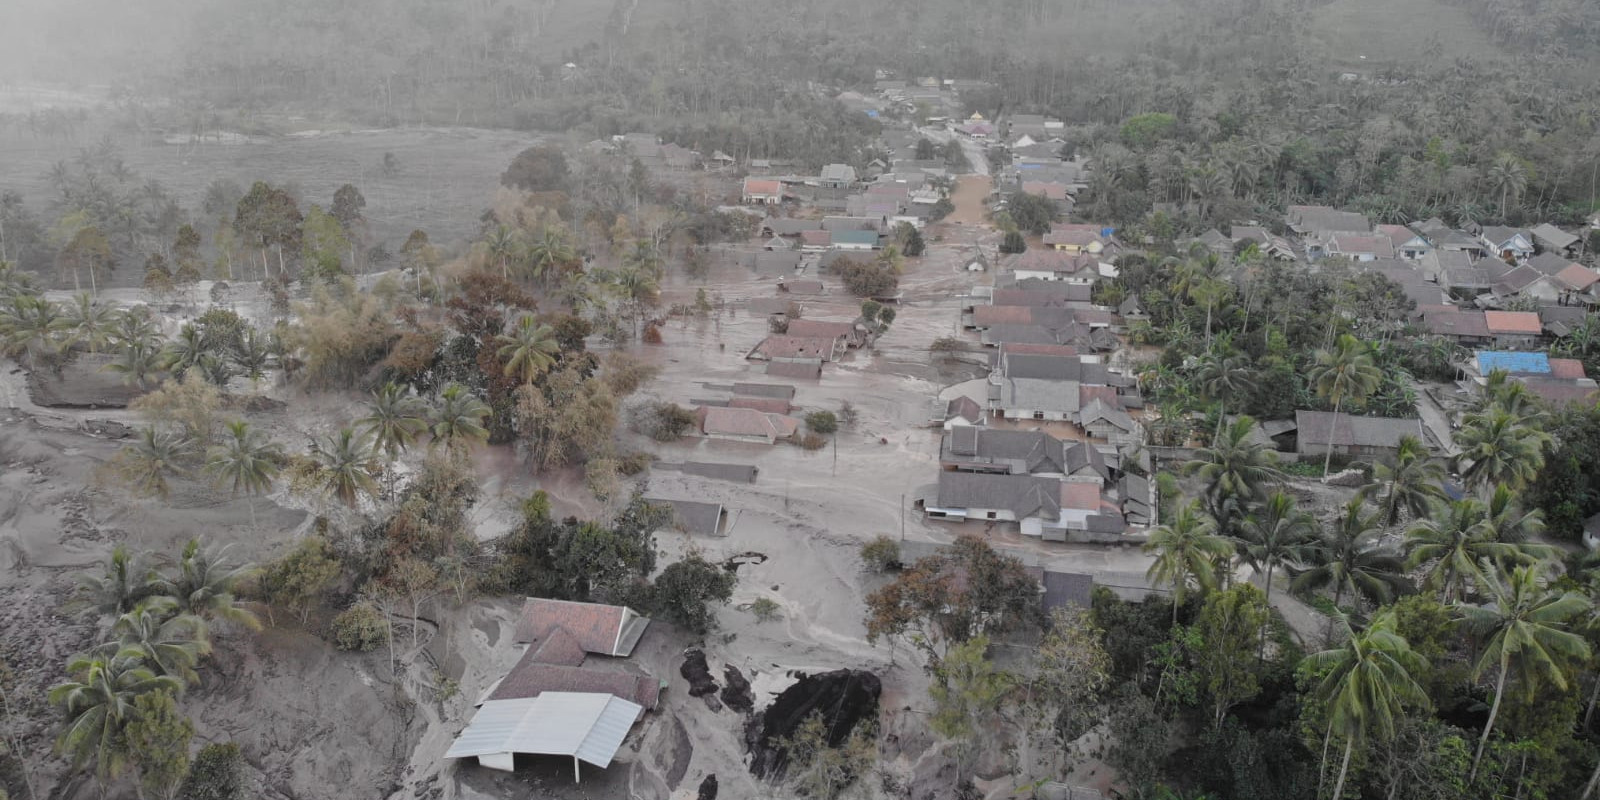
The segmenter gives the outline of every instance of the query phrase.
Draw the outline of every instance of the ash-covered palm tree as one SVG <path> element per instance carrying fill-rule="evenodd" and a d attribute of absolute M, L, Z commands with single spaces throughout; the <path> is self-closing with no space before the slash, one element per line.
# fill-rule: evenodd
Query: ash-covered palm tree
<path fill-rule="evenodd" d="M 228 422 L 222 442 L 209 450 L 204 469 L 218 484 L 229 485 L 235 497 L 243 491 L 247 498 L 252 529 L 255 525 L 254 496 L 270 492 L 284 457 L 278 445 L 272 442 L 260 431 L 252 428 L 243 420 Z"/>
<path fill-rule="evenodd" d="M 70 328 L 70 322 L 55 303 L 41 297 L 19 294 L 10 298 L 8 302 L 0 306 L 0 351 L 7 355 L 23 357 L 30 369 L 36 368 L 39 357 L 57 349 L 65 332 Z"/>
<path fill-rule="evenodd" d="M 1185 465 L 1185 472 L 1203 480 L 1202 496 L 1208 512 L 1213 516 L 1224 535 L 1232 535 L 1236 521 L 1248 512 L 1251 506 L 1265 498 L 1269 486 L 1280 483 L 1285 476 L 1278 466 L 1277 454 L 1266 444 L 1253 438 L 1257 425 L 1252 417 L 1241 415 L 1231 423 L 1222 427 L 1209 446 L 1199 449 L 1192 460 Z"/>
<path fill-rule="evenodd" d="M 133 384 L 142 390 L 150 376 L 160 371 L 164 355 L 161 347 L 152 340 L 136 340 L 119 344 L 119 352 L 117 360 L 105 365 L 104 370 L 121 374 L 124 384 Z"/>
<path fill-rule="evenodd" d="M 368 414 L 357 422 L 378 450 L 383 452 L 391 461 L 412 444 L 418 435 L 428 428 L 425 418 L 427 410 L 423 403 L 411 395 L 406 388 L 396 383 L 391 382 L 375 390 L 368 404 Z"/>
<path fill-rule="evenodd" d="M 1482 606 L 1457 604 L 1467 628 L 1485 640 L 1482 653 L 1474 669 L 1474 679 L 1479 679 L 1492 668 L 1496 675 L 1494 699 L 1475 755 L 1469 785 L 1475 776 L 1495 724 L 1507 684 L 1514 674 L 1519 681 L 1545 681 L 1561 690 L 1567 689 L 1567 668 L 1590 657 L 1588 642 L 1571 630 L 1571 624 L 1589 609 L 1587 601 L 1578 593 L 1551 591 L 1535 567 L 1519 567 L 1504 576 L 1495 572 L 1486 576 L 1485 586 L 1491 602 Z"/>
<path fill-rule="evenodd" d="M 555 275 L 561 267 L 574 261 L 576 256 L 563 230 L 553 226 L 546 226 L 537 238 L 530 242 L 526 250 L 526 258 L 534 278 L 540 280 L 546 280 Z"/>
<path fill-rule="evenodd" d="M 376 476 L 378 469 L 368 438 L 349 428 L 343 428 L 337 433 L 328 437 L 318 446 L 313 449 L 313 455 L 320 464 L 323 489 L 346 505 L 354 508 L 362 495 L 376 495 L 378 491 Z"/>
<path fill-rule="evenodd" d="M 116 544 L 98 574 L 91 573 L 80 576 L 78 591 L 82 604 L 103 617 L 115 617 L 131 611 L 139 602 L 157 591 L 155 571 L 150 567 L 144 554 L 131 550 L 124 544 Z"/>
<path fill-rule="evenodd" d="M 1443 488 L 1445 473 L 1444 464 L 1433 458 L 1424 443 L 1415 436 L 1405 435 L 1399 441 L 1393 463 L 1381 462 L 1374 465 L 1374 483 L 1362 489 L 1363 495 L 1373 499 L 1380 513 L 1380 518 L 1385 526 L 1397 525 L 1403 510 L 1416 520 L 1425 517 L 1435 504 L 1442 502 L 1447 498 Z"/>
<path fill-rule="evenodd" d="M 1155 554 L 1156 558 L 1147 571 L 1147 578 L 1155 584 L 1171 586 L 1174 622 L 1192 586 L 1204 595 L 1220 583 L 1220 572 L 1226 568 L 1234 550 L 1229 540 L 1215 534 L 1215 524 L 1200 509 L 1198 503 L 1192 502 L 1182 508 L 1173 521 L 1152 531 L 1144 547 L 1145 552 Z"/>
<path fill-rule="evenodd" d="M 1292 590 L 1299 593 L 1331 587 L 1336 608 L 1349 595 L 1365 598 L 1377 606 L 1387 603 L 1398 593 L 1409 591 L 1411 586 L 1402 573 L 1404 562 L 1399 555 L 1383 547 L 1379 540 L 1381 529 L 1377 524 L 1376 514 L 1363 513 L 1361 499 L 1353 498 L 1347 505 L 1337 524 L 1331 529 L 1323 530 L 1307 547 L 1305 553 L 1308 568 L 1298 574 L 1291 584 Z"/>
<path fill-rule="evenodd" d="M 176 560 L 167 560 L 167 571 L 160 574 L 153 583 L 155 591 L 174 600 L 182 612 L 196 616 L 210 623 L 225 622 L 256 630 L 260 629 L 260 622 L 254 614 L 240 604 L 235 593 L 237 584 L 256 569 L 252 563 L 233 564 L 228 558 L 229 544 L 219 547 L 202 545 L 199 539 L 190 539 Z"/>
<path fill-rule="evenodd" d="M 454 452 L 488 438 L 488 432 L 482 423 L 490 413 L 490 409 L 464 386 L 457 384 L 450 384 L 443 389 L 437 401 L 430 410 L 429 415 L 432 444 L 445 446 L 447 450 Z"/>
<path fill-rule="evenodd" d="M 134 609 L 118 618 L 111 630 L 112 638 L 95 649 L 94 654 L 107 658 L 131 658 L 142 662 L 157 674 L 177 679 L 187 685 L 197 684 L 200 678 L 194 668 L 202 656 L 212 652 L 205 622 L 196 616 L 182 612 L 177 602 L 171 597 L 155 596 L 143 601 Z"/>
<path fill-rule="evenodd" d="M 531 314 L 520 317 L 509 333 L 498 336 L 497 341 L 501 343 L 496 355 L 504 362 L 504 374 L 531 385 L 538 377 L 551 368 L 560 349 L 551 326 L 538 323 Z"/>
<path fill-rule="evenodd" d="M 100 353 L 114 339 L 119 313 L 115 308 L 99 304 L 87 294 L 79 293 L 73 302 L 65 307 L 64 316 L 67 322 L 66 330 L 72 341 L 80 343 L 92 353 Z"/>
<path fill-rule="evenodd" d="M 204 370 L 207 364 L 218 358 L 218 344 L 199 326 L 187 322 L 181 329 L 178 336 L 168 344 L 163 353 L 162 366 L 176 377 L 182 378 L 190 369 Z"/>
<path fill-rule="evenodd" d="M 1308 546 L 1321 529 L 1313 516 L 1297 508 L 1294 499 L 1284 491 L 1273 492 L 1266 502 L 1243 522 L 1237 544 L 1239 558 L 1264 576 L 1266 599 L 1270 605 L 1274 573 L 1279 568 L 1291 569 L 1300 567 L 1305 561 Z"/>
<path fill-rule="evenodd" d="M 1334 426 L 1346 400 L 1358 400 L 1373 394 L 1382 383 L 1382 374 L 1376 365 L 1369 348 L 1365 343 L 1348 334 L 1341 334 L 1330 349 L 1316 351 L 1314 365 L 1309 374 L 1310 382 L 1318 396 L 1334 401 Z M 1330 440 L 1325 457 L 1324 474 L 1325 479 L 1331 467 L 1332 442 L 1334 432 L 1331 428 L 1328 435 Z"/>
<path fill-rule="evenodd" d="M 1510 153 L 1501 153 L 1492 164 L 1486 174 L 1486 178 L 1489 188 L 1500 195 L 1499 211 L 1501 219 L 1506 217 L 1508 200 L 1513 197 L 1519 197 L 1526 188 L 1528 179 L 1527 169 L 1522 160 Z"/>
<path fill-rule="evenodd" d="M 138 717 L 135 700 L 148 692 L 167 691 L 177 695 L 183 688 L 182 682 L 170 676 L 158 675 L 136 658 L 79 655 L 67 665 L 72 679 L 52 687 L 48 700 L 65 712 L 68 721 L 56 741 L 57 752 L 67 756 L 76 769 L 92 766 L 103 788 L 121 775 L 129 764 L 132 755 L 124 733 L 128 724 Z"/>
<path fill-rule="evenodd" d="M 1485 569 L 1497 564 L 1530 564 L 1537 560 L 1514 544 L 1498 541 L 1495 530 L 1488 524 L 1487 508 L 1473 497 L 1451 503 L 1441 504 L 1429 518 L 1421 519 L 1406 532 L 1403 548 L 1407 555 L 1407 569 L 1414 569 L 1427 565 L 1423 585 L 1440 591 L 1440 602 L 1448 604 L 1465 597 L 1469 586 L 1482 586 Z"/>
<path fill-rule="evenodd" d="M 1428 697 L 1419 680 L 1428 666 L 1425 658 L 1411 650 L 1408 642 L 1397 631 L 1393 612 L 1386 611 L 1377 615 L 1365 629 L 1358 632 L 1346 627 L 1348 635 L 1343 646 L 1309 655 L 1306 662 L 1312 672 L 1326 672 L 1312 693 L 1326 706 L 1328 743 L 1336 735 L 1344 739 L 1345 746 L 1339 774 L 1331 798 L 1342 798 L 1354 747 L 1372 738 L 1385 743 L 1394 737 L 1396 720 L 1403 715 L 1406 707 L 1425 708 L 1429 705 Z M 1326 773 L 1327 746 L 1319 774 Z"/>
<path fill-rule="evenodd" d="M 1537 474 L 1543 464 L 1545 448 L 1552 438 L 1541 430 L 1525 423 L 1524 419 L 1496 403 L 1483 411 L 1468 416 L 1454 439 L 1461 449 L 1456 458 L 1457 469 L 1469 485 L 1484 492 L 1495 486 L 1503 485 L 1515 490 L 1525 487 Z"/>
<path fill-rule="evenodd" d="M 492 262 L 498 264 L 502 272 L 502 279 L 509 279 L 510 263 L 516 259 L 521 249 L 519 238 L 516 232 L 502 224 L 496 226 L 485 238 L 483 242 L 484 251 Z"/>
<path fill-rule="evenodd" d="M 1220 410 L 1217 431 L 1219 435 L 1231 401 L 1248 393 L 1254 386 L 1255 374 L 1246 358 L 1239 356 L 1220 357 L 1214 354 L 1204 358 L 1197 375 L 1199 387 L 1206 398 L 1219 404 Z"/>
<path fill-rule="evenodd" d="M 123 473 L 135 489 L 141 493 L 166 498 L 170 493 L 169 476 L 183 477 L 190 473 L 184 463 L 194 450 L 191 440 L 173 431 L 159 430 L 152 426 L 141 430 L 138 438 L 124 449 Z"/>
<path fill-rule="evenodd" d="M 232 347 L 228 355 L 231 362 L 243 377 L 250 379 L 253 388 L 273 363 L 273 350 L 269 336 L 252 326 L 244 328 L 237 343 Z"/>

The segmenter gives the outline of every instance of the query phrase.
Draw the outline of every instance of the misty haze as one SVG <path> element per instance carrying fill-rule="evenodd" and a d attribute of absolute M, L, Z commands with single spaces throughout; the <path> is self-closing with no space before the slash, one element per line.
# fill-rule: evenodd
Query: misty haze
<path fill-rule="evenodd" d="M 1600 800 L 1600 1 L 1565 0 L 0 0 L 0 800 Z"/>

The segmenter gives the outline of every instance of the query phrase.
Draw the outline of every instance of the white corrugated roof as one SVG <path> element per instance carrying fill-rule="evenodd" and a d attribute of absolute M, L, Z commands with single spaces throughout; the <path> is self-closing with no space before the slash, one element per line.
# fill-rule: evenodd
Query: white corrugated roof
<path fill-rule="evenodd" d="M 608 694 L 561 692 L 544 692 L 537 697 L 485 702 L 445 755 L 448 759 L 507 753 L 522 753 L 572 756 L 602 768 L 607 767 L 643 709 L 637 704 Z"/>

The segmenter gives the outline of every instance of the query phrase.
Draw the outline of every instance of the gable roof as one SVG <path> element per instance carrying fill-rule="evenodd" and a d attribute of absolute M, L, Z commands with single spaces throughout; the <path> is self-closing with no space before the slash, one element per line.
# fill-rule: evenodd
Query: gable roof
<path fill-rule="evenodd" d="M 1041 602 L 1042 608 L 1047 614 L 1057 608 L 1070 607 L 1088 609 L 1092 601 L 1094 582 L 1092 575 L 1077 573 L 1073 573 L 1044 570 L 1040 580 L 1044 590 Z"/>
<path fill-rule="evenodd" d="M 1486 326 L 1491 334 L 1527 334 L 1536 335 L 1542 332 L 1542 325 L 1536 312 L 1485 311 Z"/>
<path fill-rule="evenodd" d="M 982 407 L 970 397 L 961 395 L 948 402 L 946 406 L 946 419 L 952 419 L 959 418 L 964 419 L 971 423 L 976 424 L 983 420 L 984 414 Z"/>
<path fill-rule="evenodd" d="M 1373 229 L 1367 217 L 1358 213 L 1342 211 L 1326 206 L 1313 206 L 1293 205 L 1288 208 L 1287 217 L 1290 227 L 1298 233 L 1369 232 Z"/>
<path fill-rule="evenodd" d="M 1549 375 L 1552 371 L 1552 364 L 1546 353 L 1507 351 L 1479 351 L 1474 354 L 1478 372 L 1485 376 L 1496 370 L 1502 370 L 1511 375 Z"/>
<path fill-rule="evenodd" d="M 755 436 L 773 439 L 778 438 L 778 431 L 765 413 L 752 409 L 702 406 L 696 412 L 700 419 L 700 427 L 702 432 L 708 435 L 721 434 L 733 436 Z"/>
<path fill-rule="evenodd" d="M 1525 229 L 1503 226 L 1485 226 L 1481 231 L 1482 239 L 1497 246 L 1501 246 L 1511 243 L 1520 236 L 1525 243 L 1532 245 L 1532 235 Z"/>
<path fill-rule="evenodd" d="M 824 360 L 832 360 L 838 342 L 830 337 L 804 337 L 785 335 L 774 335 L 768 337 L 756 346 L 751 355 L 763 356 L 769 359 L 780 358 L 818 358 Z"/>
<path fill-rule="evenodd" d="M 820 179 L 828 181 L 853 182 L 857 179 L 856 171 L 851 165 L 836 163 L 824 166 L 820 174 Z"/>
<path fill-rule="evenodd" d="M 572 756 L 602 768 L 608 767 L 643 709 L 639 704 L 603 693 L 545 692 L 537 697 L 487 701 L 476 713 L 445 754 L 446 759 L 512 753 Z"/>
<path fill-rule="evenodd" d="M 647 502 L 668 507 L 672 512 L 672 526 L 681 531 L 715 536 L 722 534 L 721 525 L 725 514 L 724 507 L 719 503 L 710 503 L 698 501 L 650 497 L 646 497 Z"/>
<path fill-rule="evenodd" d="M 1553 379 L 1572 380 L 1581 380 L 1587 377 L 1586 370 L 1583 362 L 1577 359 L 1549 358 L 1550 374 Z"/>
<path fill-rule="evenodd" d="M 1354 233 L 1337 233 L 1330 238 L 1330 252 L 1346 255 L 1361 255 L 1370 254 L 1377 258 L 1390 259 L 1394 257 L 1394 247 L 1389 237 Z"/>
<path fill-rule="evenodd" d="M 792 409 L 789 401 L 781 398 L 741 396 L 737 396 L 727 400 L 727 407 L 752 409 L 766 413 L 788 414 Z"/>
<path fill-rule="evenodd" d="M 781 196 L 783 190 L 782 182 L 778 180 L 746 178 L 744 182 L 744 195 L 766 195 Z"/>
<path fill-rule="evenodd" d="M 1120 430 L 1131 433 L 1137 429 L 1137 424 L 1125 411 L 1112 407 L 1101 399 L 1095 399 L 1082 409 L 1080 416 L 1081 423 L 1084 427 L 1101 422 L 1109 423 Z"/>
<path fill-rule="evenodd" d="M 836 247 L 840 245 L 863 245 L 875 247 L 879 244 L 879 234 L 874 230 L 836 230 L 831 233 L 832 244 Z"/>
<path fill-rule="evenodd" d="M 1350 446 L 1392 448 L 1398 447 L 1400 437 L 1408 435 L 1422 438 L 1421 420 L 1414 418 L 1357 417 L 1344 413 L 1298 410 L 1296 414 L 1297 436 L 1301 442 L 1316 445 L 1329 445 L 1331 437 L 1333 446 Z"/>
<path fill-rule="evenodd" d="M 1570 260 L 1556 253 L 1546 252 L 1536 255 L 1525 262 L 1525 266 L 1532 268 L 1546 275 L 1555 276 L 1575 263 Z"/>
<path fill-rule="evenodd" d="M 537 697 L 547 692 L 576 692 L 609 695 L 635 703 L 646 709 L 655 708 L 659 699 L 660 682 L 652 677 L 634 675 L 620 671 L 541 663 L 530 660 L 525 656 L 499 681 L 487 699 L 491 701 L 519 699 Z"/>
<path fill-rule="evenodd" d="M 807 360 L 775 361 L 767 363 L 765 370 L 765 374 L 777 377 L 800 379 L 820 379 L 822 368 L 822 359 L 809 359 Z"/>
<path fill-rule="evenodd" d="M 1044 272 L 1056 274 L 1076 274 L 1087 270 L 1090 274 L 1098 275 L 1098 259 L 1091 255 L 1070 253 L 1047 249 L 1025 251 L 1009 256 L 1002 264 L 1012 271 Z M 1094 236 L 1092 240 L 1098 240 L 1098 236 Z"/>
<path fill-rule="evenodd" d="M 1052 281 L 1027 280 L 1018 283 L 1028 284 L 1027 288 L 994 289 L 991 295 L 991 304 L 997 306 L 1067 307 L 1074 303 L 1088 303 L 1092 296 L 1092 286 L 1087 284 Z"/>
<path fill-rule="evenodd" d="M 1462 309 L 1450 306 L 1435 306 L 1427 308 L 1418 308 L 1422 314 L 1424 327 L 1431 333 L 1437 335 L 1477 338 L 1485 338 L 1490 335 L 1484 311 Z"/>
<path fill-rule="evenodd" d="M 1519 266 L 1511 269 L 1497 279 L 1492 288 L 1497 295 L 1507 295 L 1519 293 L 1546 276 L 1536 270 L 1526 266 Z"/>
<path fill-rule="evenodd" d="M 1053 520 L 1060 519 L 1060 480 L 1028 475 L 998 475 L 985 473 L 944 471 L 939 474 L 936 505 L 941 508 L 954 509 L 977 508 L 1007 509 L 1019 519 L 1038 517 Z"/>
<path fill-rule="evenodd" d="M 1034 181 L 1024 181 L 1021 186 L 1021 191 L 1026 194 L 1042 196 L 1050 200 L 1061 201 L 1067 199 L 1068 193 L 1068 185 L 1058 182 Z"/>
<path fill-rule="evenodd" d="M 516 641 L 527 643 L 539 642 L 551 634 L 554 629 L 563 628 L 588 653 L 624 657 L 629 655 L 650 621 L 624 606 L 618 606 L 528 597 L 523 604 L 515 629 Z"/>
<path fill-rule="evenodd" d="M 1573 291 L 1584 291 L 1600 280 L 1600 275 L 1588 268 L 1578 264 L 1571 264 L 1553 277 L 1557 283 Z"/>
<path fill-rule="evenodd" d="M 826 321 L 801 318 L 789 321 L 787 331 L 789 336 L 816 338 L 852 338 L 856 333 L 855 324 L 848 322 Z"/>

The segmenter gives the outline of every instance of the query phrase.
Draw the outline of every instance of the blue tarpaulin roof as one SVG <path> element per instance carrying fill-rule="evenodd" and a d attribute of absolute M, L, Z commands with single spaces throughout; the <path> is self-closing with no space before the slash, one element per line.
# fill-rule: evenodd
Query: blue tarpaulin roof
<path fill-rule="evenodd" d="M 1486 375 L 1494 370 L 1503 370 L 1512 374 L 1549 374 L 1551 370 L 1548 355 L 1544 353 L 1530 352 L 1495 351 L 1477 351 L 1476 358 L 1480 374 Z"/>

